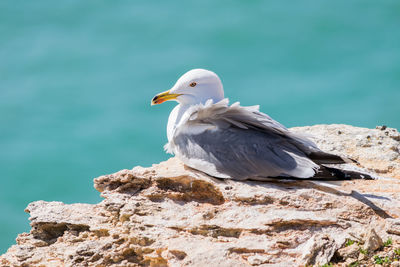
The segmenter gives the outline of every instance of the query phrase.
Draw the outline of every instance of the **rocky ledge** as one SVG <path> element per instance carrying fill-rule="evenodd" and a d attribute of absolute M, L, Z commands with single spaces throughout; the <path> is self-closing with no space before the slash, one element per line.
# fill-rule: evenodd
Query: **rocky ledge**
<path fill-rule="evenodd" d="M 94 185 L 105 200 L 95 205 L 37 201 L 28 205 L 26 211 L 30 213 L 32 231 L 18 235 L 15 244 L 0 259 L 0 266 L 258 266 L 322 265 L 329 262 L 339 265 L 367 265 L 382 264 L 400 266 L 400 134 L 394 129 L 383 127 L 368 129 L 342 125 L 319 125 L 310 127 L 292 128 L 293 131 L 311 134 L 320 147 L 326 151 L 348 156 L 358 161 L 358 165 L 346 167 L 364 169 L 380 178 L 371 181 L 361 180 L 347 181 L 335 186 L 307 181 L 284 181 L 267 182 L 218 180 L 184 166 L 178 159 L 174 158 L 148 168 L 137 167 L 94 179 Z"/>

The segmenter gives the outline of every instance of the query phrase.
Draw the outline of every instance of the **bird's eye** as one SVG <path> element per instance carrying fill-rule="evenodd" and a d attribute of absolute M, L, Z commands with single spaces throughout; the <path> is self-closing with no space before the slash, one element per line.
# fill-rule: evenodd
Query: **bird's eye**
<path fill-rule="evenodd" d="M 194 87 L 198 84 L 195 82 L 194 82 L 190 83 L 191 88 L 192 87 Z"/>

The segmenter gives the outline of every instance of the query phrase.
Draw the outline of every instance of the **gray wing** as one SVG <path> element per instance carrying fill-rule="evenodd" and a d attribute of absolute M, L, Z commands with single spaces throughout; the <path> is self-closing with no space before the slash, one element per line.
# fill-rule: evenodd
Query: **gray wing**
<path fill-rule="evenodd" d="M 216 177 L 237 179 L 242 180 L 252 178 L 259 179 L 265 177 L 273 177 L 282 176 L 302 178 L 308 178 L 313 176 L 319 167 L 308 155 L 313 155 L 317 159 L 319 154 L 326 156 L 331 155 L 321 151 L 309 140 L 290 132 L 283 126 L 266 115 L 258 111 L 258 107 L 242 107 L 235 103 L 229 107 L 225 101 L 214 104 L 207 104 L 190 111 L 191 113 L 187 120 L 180 124 L 174 136 L 171 144 L 173 152 L 189 166 L 202 171 Z"/>

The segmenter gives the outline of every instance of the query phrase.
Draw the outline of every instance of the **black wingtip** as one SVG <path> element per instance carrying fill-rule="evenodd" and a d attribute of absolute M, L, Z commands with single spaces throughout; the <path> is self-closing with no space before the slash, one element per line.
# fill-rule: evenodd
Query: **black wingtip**
<path fill-rule="evenodd" d="M 358 179 L 367 180 L 375 180 L 375 178 L 374 178 L 368 174 L 360 172 L 354 171 L 345 170 L 329 167 L 324 166 L 320 166 L 320 168 L 316 174 L 312 178 L 316 180 L 354 180 Z"/>

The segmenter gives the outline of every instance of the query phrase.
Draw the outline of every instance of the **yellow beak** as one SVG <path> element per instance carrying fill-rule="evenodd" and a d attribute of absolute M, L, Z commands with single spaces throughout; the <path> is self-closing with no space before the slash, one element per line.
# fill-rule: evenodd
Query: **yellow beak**
<path fill-rule="evenodd" d="M 151 105 L 161 104 L 162 103 L 169 100 L 173 100 L 177 98 L 177 97 L 181 95 L 182 94 L 171 94 L 169 90 L 167 91 L 166 91 L 156 95 L 151 101 Z"/>

